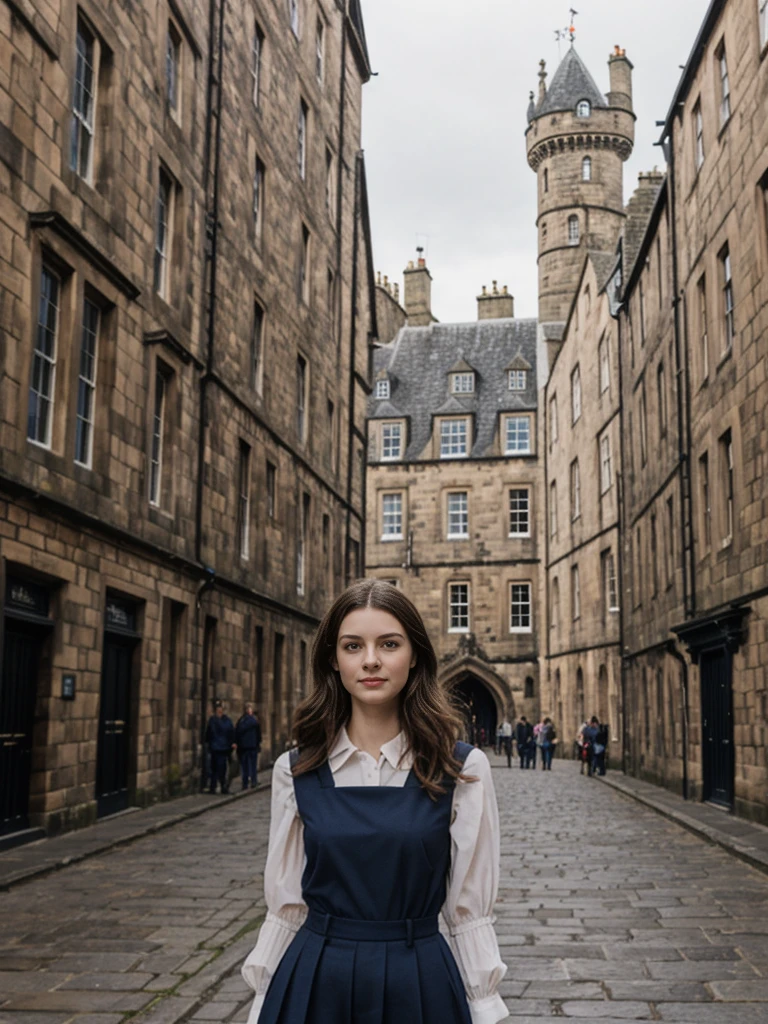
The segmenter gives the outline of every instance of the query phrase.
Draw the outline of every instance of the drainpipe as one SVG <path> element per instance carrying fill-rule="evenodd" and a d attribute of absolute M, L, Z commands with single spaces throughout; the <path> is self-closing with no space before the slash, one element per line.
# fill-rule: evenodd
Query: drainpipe
<path fill-rule="evenodd" d="M 683 750 L 682 773 L 682 779 L 683 799 L 688 800 L 689 791 L 688 774 L 688 743 L 689 721 L 689 686 L 688 663 L 678 650 L 674 641 L 670 640 L 667 644 L 667 652 L 682 665 L 682 689 L 683 713 L 682 726 L 683 730 L 682 745 Z"/>
<path fill-rule="evenodd" d="M 625 624 L 624 555 L 626 528 L 624 468 L 627 464 L 625 447 L 626 429 L 623 395 L 623 362 L 622 355 L 623 345 L 621 312 L 623 301 L 614 315 L 617 327 L 617 351 L 620 439 L 620 457 L 622 472 L 617 474 L 618 528 L 617 573 L 617 585 L 619 589 L 619 633 L 621 718 L 622 774 L 628 774 L 628 747 L 627 680 L 628 664 L 625 654 Z M 624 272 L 623 247 L 622 248 L 622 277 Z"/>

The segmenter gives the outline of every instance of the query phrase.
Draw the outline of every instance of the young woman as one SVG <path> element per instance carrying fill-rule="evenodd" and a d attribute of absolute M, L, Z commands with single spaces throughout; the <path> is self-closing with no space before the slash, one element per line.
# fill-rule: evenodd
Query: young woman
<path fill-rule="evenodd" d="M 500 956 L 491 918 L 499 874 L 499 822 L 489 763 L 483 752 L 456 741 L 461 721 L 438 686 L 436 657 L 417 609 L 396 587 L 377 580 L 364 580 L 350 587 L 333 605 L 319 628 L 312 651 L 314 690 L 297 710 L 295 728 L 298 749 L 278 758 L 273 773 L 270 839 L 264 882 L 268 912 L 256 945 L 243 966 L 243 976 L 256 993 L 248 1024 L 495 1024 L 509 1015 L 496 989 L 507 970 Z M 448 940 L 439 931 L 437 914 L 442 913 Z"/>

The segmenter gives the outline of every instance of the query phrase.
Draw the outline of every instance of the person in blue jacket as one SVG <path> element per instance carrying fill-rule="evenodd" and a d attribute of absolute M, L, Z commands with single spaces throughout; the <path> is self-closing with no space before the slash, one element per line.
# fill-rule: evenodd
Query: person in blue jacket
<path fill-rule="evenodd" d="M 260 723 L 254 713 L 253 705 L 249 703 L 245 705 L 244 712 L 235 726 L 235 732 L 238 756 L 241 768 L 242 786 L 243 790 L 257 785 L 257 764 L 262 738 Z"/>
<path fill-rule="evenodd" d="M 214 706 L 214 714 L 210 717 L 206 728 L 205 739 L 210 755 L 210 793 L 216 793 L 216 783 L 220 784 L 221 794 L 229 793 L 228 770 L 232 750 L 235 745 L 235 730 L 231 720 L 225 713 L 222 701 L 215 701 Z"/>

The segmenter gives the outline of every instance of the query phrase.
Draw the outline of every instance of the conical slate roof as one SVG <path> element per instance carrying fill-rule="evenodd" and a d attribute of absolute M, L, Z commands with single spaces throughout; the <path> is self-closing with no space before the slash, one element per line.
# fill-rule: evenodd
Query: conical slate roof
<path fill-rule="evenodd" d="M 555 72 L 552 81 L 542 102 L 536 111 L 537 117 L 554 112 L 574 109 L 579 101 L 588 100 L 593 107 L 606 107 L 607 103 L 587 68 L 572 45 Z"/>

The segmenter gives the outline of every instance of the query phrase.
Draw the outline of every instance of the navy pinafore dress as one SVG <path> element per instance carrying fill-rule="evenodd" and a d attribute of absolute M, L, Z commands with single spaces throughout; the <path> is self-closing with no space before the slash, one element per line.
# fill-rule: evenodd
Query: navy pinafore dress
<path fill-rule="evenodd" d="M 303 821 L 306 866 L 302 879 L 302 894 L 308 907 L 308 917 L 285 953 L 271 981 L 259 1018 L 259 1024 L 471 1024 L 468 1004 L 456 962 L 438 927 L 438 914 L 444 904 L 451 851 L 450 831 L 453 783 L 433 802 L 410 771 L 404 787 L 336 787 L 327 761 L 319 769 L 294 778 L 297 807 Z M 463 764 L 472 747 L 459 742 L 454 755 Z"/>

